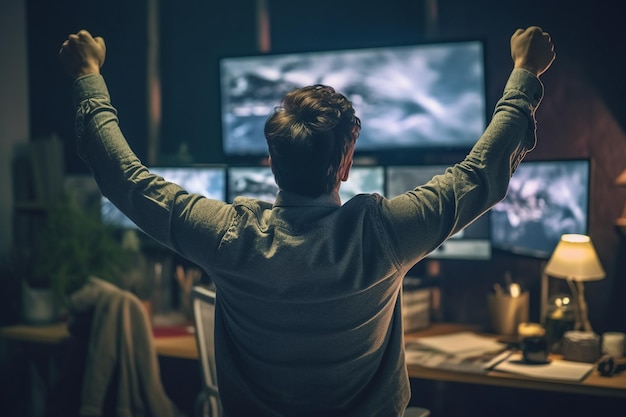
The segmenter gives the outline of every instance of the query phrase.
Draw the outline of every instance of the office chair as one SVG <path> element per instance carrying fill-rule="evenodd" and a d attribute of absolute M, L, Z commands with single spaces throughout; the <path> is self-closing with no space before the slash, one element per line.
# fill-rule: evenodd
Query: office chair
<path fill-rule="evenodd" d="M 196 417 L 221 417 L 221 405 L 218 388 L 215 361 L 214 334 L 215 292 L 200 286 L 194 286 L 192 290 L 192 304 L 195 327 L 196 340 L 197 342 L 204 388 L 198 398 L 196 406 Z M 403 417 L 429 417 L 430 411 L 424 408 L 418 407 L 408 407 Z"/>
<path fill-rule="evenodd" d="M 217 382 L 217 378 L 215 362 L 214 333 L 215 301 L 216 296 L 215 292 L 200 286 L 193 286 L 191 296 L 196 338 L 203 382 L 203 389 L 198 397 L 196 405 L 196 417 L 221 417 L 222 413 Z"/>

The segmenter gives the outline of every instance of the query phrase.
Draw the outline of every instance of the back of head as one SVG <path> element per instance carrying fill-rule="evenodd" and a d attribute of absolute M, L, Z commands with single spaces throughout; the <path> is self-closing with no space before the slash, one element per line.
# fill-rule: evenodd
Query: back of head
<path fill-rule="evenodd" d="M 340 175 L 350 160 L 352 150 L 360 131 L 360 120 L 356 116 L 350 101 L 331 87 L 320 85 L 315 85 L 294 90 L 286 94 L 281 104 L 267 120 L 264 131 L 272 161 L 272 167 L 278 186 L 284 190 L 313 197 L 332 192 L 341 180 Z"/>

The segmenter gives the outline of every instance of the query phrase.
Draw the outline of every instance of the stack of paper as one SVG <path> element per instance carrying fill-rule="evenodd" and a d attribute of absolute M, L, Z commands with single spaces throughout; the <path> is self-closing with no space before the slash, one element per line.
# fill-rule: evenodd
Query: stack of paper
<path fill-rule="evenodd" d="M 554 360 L 545 364 L 527 364 L 522 361 L 521 354 L 515 354 L 508 359 L 497 364 L 494 368 L 495 370 L 513 373 L 535 378 L 548 379 L 571 381 L 581 381 L 594 369 L 594 365 L 589 363 L 578 362 L 562 360 Z"/>
<path fill-rule="evenodd" d="M 433 367 L 466 372 L 475 372 L 484 373 L 499 361 L 505 359 L 511 353 L 498 354 L 506 348 L 505 344 L 497 342 L 492 338 L 480 336 L 470 332 L 459 333 L 437 336 L 423 337 L 407 343 L 405 354 L 407 363 L 428 367 Z"/>
<path fill-rule="evenodd" d="M 417 340 L 417 344 L 423 347 L 451 355 L 460 356 L 475 356 L 483 354 L 497 352 L 506 348 L 506 344 L 498 342 L 493 338 L 481 336 L 471 332 L 460 332 L 451 334 L 437 336 L 421 337 Z"/>

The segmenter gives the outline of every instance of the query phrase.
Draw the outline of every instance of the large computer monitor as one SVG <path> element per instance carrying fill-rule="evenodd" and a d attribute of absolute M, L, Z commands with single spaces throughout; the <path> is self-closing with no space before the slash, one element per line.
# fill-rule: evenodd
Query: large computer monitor
<path fill-rule="evenodd" d="M 490 218 L 489 213 L 485 213 L 471 224 L 451 237 L 428 255 L 430 259 L 489 260 L 492 254 L 490 236 Z M 426 183 L 436 175 L 444 173 L 448 165 L 426 165 L 422 166 L 387 166 L 386 190 L 386 197 L 392 198 Z"/>
<path fill-rule="evenodd" d="M 189 192 L 203 195 L 209 198 L 225 201 L 226 193 L 226 168 L 223 166 L 192 166 L 188 167 L 153 167 L 149 170 L 155 174 L 160 176 L 169 181 L 179 184 Z M 105 197 L 101 197 L 101 216 L 104 223 L 121 228 L 137 228 L 137 226 Z"/>
<path fill-rule="evenodd" d="M 567 233 L 588 234 L 590 180 L 591 164 L 587 158 L 578 160 L 561 160 L 527 161 L 522 162 L 511 179 L 506 198 L 491 209 L 492 230 L 491 234 L 494 248 L 518 254 L 545 259 L 549 257 L 562 235 Z"/>
<path fill-rule="evenodd" d="M 219 61 L 223 152 L 227 156 L 263 156 L 268 153 L 263 134 L 264 124 L 285 93 L 295 88 L 316 84 L 330 85 L 350 99 L 363 125 L 355 150 L 356 154 L 411 149 L 467 149 L 473 145 L 485 128 L 487 118 L 485 93 L 483 43 L 477 40 L 344 50 L 323 51 L 231 57 L 224 57 Z"/>

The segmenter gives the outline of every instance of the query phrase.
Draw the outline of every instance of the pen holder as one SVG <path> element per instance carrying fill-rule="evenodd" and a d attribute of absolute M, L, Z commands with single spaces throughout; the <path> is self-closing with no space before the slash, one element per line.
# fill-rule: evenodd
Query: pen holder
<path fill-rule="evenodd" d="M 488 307 L 491 329 L 494 333 L 504 335 L 516 335 L 519 323 L 528 322 L 529 314 L 529 296 L 528 292 L 523 292 L 517 297 L 513 297 L 508 294 L 493 293 L 488 295 Z"/>

